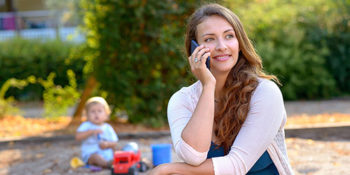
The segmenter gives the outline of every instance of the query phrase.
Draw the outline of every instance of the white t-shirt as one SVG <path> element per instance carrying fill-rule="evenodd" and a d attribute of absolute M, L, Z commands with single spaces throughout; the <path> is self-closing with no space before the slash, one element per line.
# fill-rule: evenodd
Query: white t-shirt
<path fill-rule="evenodd" d="M 284 126 L 287 118 L 282 95 L 277 85 L 270 80 L 259 78 L 259 83 L 252 95 L 250 103 L 250 108 L 246 119 L 234 142 L 228 155 L 220 157 L 212 158 L 215 174 L 246 174 L 263 153 L 267 150 L 269 154 L 280 174 L 293 174 L 292 170 L 289 163 L 285 145 L 284 130 Z M 189 164 L 197 166 L 206 160 L 207 152 L 199 152 L 184 141 L 181 136 L 183 130 L 192 116 L 202 92 L 202 84 L 198 81 L 188 87 L 184 87 L 174 94 L 171 98 L 168 105 L 168 120 L 171 132 L 172 139 L 176 153 L 182 160 Z"/>
<path fill-rule="evenodd" d="M 85 131 L 98 129 L 102 130 L 102 133 L 97 135 L 93 135 L 89 137 L 82 142 L 81 149 L 81 155 L 84 162 L 87 163 L 88 160 L 92 154 L 96 153 L 100 155 L 107 161 L 109 161 L 113 159 L 113 151 L 111 148 L 105 149 L 104 150 L 99 147 L 99 142 L 102 141 L 111 141 L 115 142 L 118 141 L 118 137 L 114 130 L 108 123 L 104 123 L 102 126 L 96 125 L 89 121 L 86 121 L 81 124 L 77 130 L 77 132 L 83 132 Z"/>

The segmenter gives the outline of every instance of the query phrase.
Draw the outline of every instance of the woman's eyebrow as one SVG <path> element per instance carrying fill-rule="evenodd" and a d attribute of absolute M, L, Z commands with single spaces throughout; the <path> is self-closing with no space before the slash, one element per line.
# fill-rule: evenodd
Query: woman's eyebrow
<path fill-rule="evenodd" d="M 235 31 L 232 29 L 228 29 L 224 31 L 224 33 L 232 31 Z"/>
<path fill-rule="evenodd" d="M 213 33 L 206 33 L 201 36 L 203 37 L 207 35 L 216 35 Z M 224 33 L 232 31 L 235 31 L 232 29 L 228 29 L 223 32 Z"/>
<path fill-rule="evenodd" d="M 207 35 L 215 35 L 212 33 L 205 33 L 207 34 L 203 34 L 202 37 L 206 36 Z"/>

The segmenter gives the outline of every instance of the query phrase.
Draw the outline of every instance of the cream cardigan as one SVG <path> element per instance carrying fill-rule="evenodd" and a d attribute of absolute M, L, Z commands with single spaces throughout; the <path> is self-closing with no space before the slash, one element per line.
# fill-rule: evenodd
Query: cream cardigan
<path fill-rule="evenodd" d="M 294 174 L 288 160 L 286 149 L 284 131 L 284 127 L 287 118 L 282 95 L 277 85 L 271 81 L 260 78 L 259 83 L 252 95 L 250 103 L 250 109 L 246 120 L 243 125 L 234 142 L 228 155 L 221 157 L 217 157 L 212 159 L 215 175 L 233 174 L 237 175 L 246 174 L 262 154 L 267 150 L 276 167 L 280 175 L 287 175 Z M 187 163 L 195 166 L 199 165 L 206 160 L 207 152 L 199 152 L 186 143 L 181 137 L 182 131 L 190 119 L 195 109 L 202 91 L 202 86 L 199 80 L 197 82 L 188 87 L 184 87 L 174 94 L 171 98 L 168 105 L 168 119 L 173 143 L 175 151 L 182 160 Z"/>

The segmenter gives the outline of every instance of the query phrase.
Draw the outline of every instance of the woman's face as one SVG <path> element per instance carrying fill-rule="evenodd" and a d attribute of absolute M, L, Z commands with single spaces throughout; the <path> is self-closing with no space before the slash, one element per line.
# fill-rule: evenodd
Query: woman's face
<path fill-rule="evenodd" d="M 199 44 L 204 46 L 210 49 L 211 54 L 210 56 L 211 60 L 210 69 L 213 74 L 217 74 L 228 73 L 233 67 L 237 63 L 239 50 L 239 44 L 237 39 L 233 28 L 230 23 L 229 23 L 223 18 L 219 16 L 214 15 L 207 18 L 201 23 L 197 27 L 197 33 L 196 37 Z"/>

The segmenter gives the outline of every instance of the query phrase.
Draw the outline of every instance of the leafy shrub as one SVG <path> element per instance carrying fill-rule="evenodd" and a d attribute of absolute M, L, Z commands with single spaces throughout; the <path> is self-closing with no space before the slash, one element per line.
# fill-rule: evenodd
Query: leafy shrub
<path fill-rule="evenodd" d="M 350 92 L 350 48 L 350 1 L 332 1 L 320 3 L 316 8 L 315 6 L 313 13 L 318 12 L 318 17 L 312 20 L 304 21 L 303 24 L 307 30 L 307 36 L 308 40 L 318 47 L 325 46 L 329 49 L 329 54 L 326 55 L 326 67 L 332 75 L 336 82 L 336 86 L 338 91 L 349 94 Z"/>
<path fill-rule="evenodd" d="M 33 76 L 29 76 L 28 78 L 21 80 L 20 80 L 13 78 L 6 80 L 4 84 L 1 86 L 0 91 L 0 119 L 6 116 L 7 115 L 12 115 L 19 114 L 20 112 L 20 110 L 14 106 L 14 98 L 11 96 L 6 98 L 5 95 L 9 88 L 12 87 L 13 87 L 21 89 L 26 86 L 30 83 L 34 83 L 36 82 L 36 78 Z"/>
<path fill-rule="evenodd" d="M 329 97 L 334 95 L 335 86 L 335 82 L 325 67 L 325 62 L 324 58 L 328 52 L 327 48 L 317 48 L 313 45 L 302 40 L 303 35 L 302 32 L 299 36 L 296 34 L 289 36 L 285 35 L 282 41 L 277 44 L 270 41 L 262 41 L 257 43 L 257 47 L 263 58 L 264 64 L 268 72 L 272 72 L 278 76 L 283 85 L 282 90 L 285 98 L 290 100 L 303 99 L 313 99 L 321 97 Z"/>
<path fill-rule="evenodd" d="M 50 72 L 54 72 L 57 76 L 55 80 L 55 84 L 62 85 L 68 84 L 69 82 L 65 73 L 68 69 L 72 69 L 76 74 L 79 86 L 83 83 L 83 68 L 85 61 L 81 58 L 74 57 L 67 61 L 72 50 L 77 48 L 77 45 L 73 43 L 55 40 L 44 40 L 46 41 L 35 39 L 29 40 L 18 38 L 13 39 L 0 42 L 0 86 L 5 83 L 3 81 L 11 78 L 24 79 L 29 76 L 32 75 L 38 78 L 46 78 Z M 22 90 L 18 92 L 15 88 L 10 88 L 6 96 L 13 96 L 20 100 L 27 100 L 40 99 L 44 90 L 43 87 L 38 84 L 30 84 Z"/>
<path fill-rule="evenodd" d="M 20 80 L 13 78 L 8 79 L 1 87 L 0 92 L 0 118 L 1 118 L 7 115 L 16 115 L 20 114 L 20 110 L 14 106 L 15 99 L 11 96 L 9 97 L 4 97 L 9 88 L 12 87 L 22 89 L 30 84 L 38 84 L 43 86 L 45 90 L 43 94 L 44 104 L 44 117 L 55 120 L 56 118 L 66 114 L 68 108 L 74 105 L 78 101 L 80 94 L 77 89 L 77 85 L 74 72 L 71 70 L 67 70 L 67 76 L 70 84 L 63 87 L 54 84 L 55 73 L 50 73 L 46 80 L 41 78 L 37 79 L 35 76 L 30 76 L 26 79 Z"/>
<path fill-rule="evenodd" d="M 193 11 L 199 0 L 181 1 L 160 1 L 156 0 L 140 1 L 133 0 L 129 1 L 119 1 L 107 0 L 103 1 L 87 0 L 82 0 L 82 8 L 85 12 L 84 17 L 88 48 L 85 55 L 88 60 L 87 66 L 101 84 L 101 88 L 108 92 L 108 101 L 118 109 L 126 110 L 129 116 L 130 122 L 138 122 L 152 118 L 166 118 L 166 109 L 167 103 L 171 95 L 190 78 L 186 71 L 187 62 L 182 52 L 184 31 L 187 18 Z"/>
<path fill-rule="evenodd" d="M 59 85 L 55 85 L 54 83 L 55 73 L 50 73 L 46 80 L 41 79 L 38 79 L 38 82 L 45 88 L 43 96 L 44 102 L 44 117 L 55 120 L 54 119 L 56 118 L 66 114 L 69 107 L 73 106 L 78 100 L 80 96 L 80 94 L 77 90 L 77 86 L 74 72 L 71 70 L 67 70 L 67 74 L 69 82 L 69 85 L 67 85 L 63 87 Z"/>
<path fill-rule="evenodd" d="M 265 68 L 267 72 L 274 74 L 280 79 L 283 85 L 281 89 L 286 99 L 294 100 L 297 99 L 305 99 L 326 98 L 337 94 L 336 89 L 336 82 L 332 75 L 327 67 L 329 64 L 326 58 L 333 52 L 331 47 L 329 47 L 325 41 L 324 37 L 327 30 L 325 22 L 319 25 L 314 25 L 322 20 L 330 22 L 334 18 L 327 16 L 326 11 L 332 7 L 332 2 L 321 0 L 300 1 L 274 0 L 269 1 L 250 1 L 242 6 L 245 2 L 240 2 L 243 4 L 238 4 L 227 1 L 226 3 L 236 10 L 244 24 L 246 29 L 253 40 L 259 53 L 262 57 Z"/>

